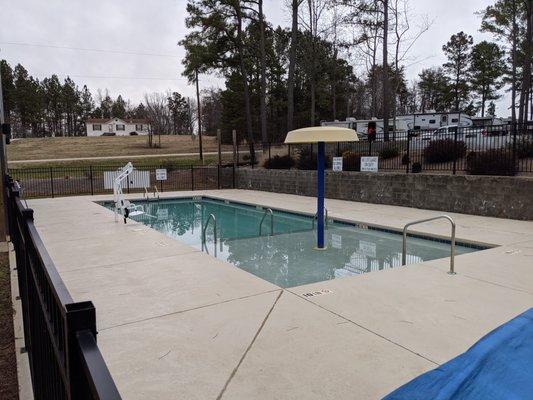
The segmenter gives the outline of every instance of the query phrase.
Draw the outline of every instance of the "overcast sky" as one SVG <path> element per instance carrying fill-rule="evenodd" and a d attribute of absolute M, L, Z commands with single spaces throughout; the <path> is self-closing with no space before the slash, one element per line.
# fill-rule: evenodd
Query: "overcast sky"
<path fill-rule="evenodd" d="M 111 96 L 115 97 L 120 94 L 136 103 L 148 92 L 171 90 L 190 96 L 194 96 L 194 88 L 180 74 L 182 69 L 181 62 L 184 52 L 177 44 L 188 32 L 184 24 L 186 0 L 0 0 L 0 58 L 4 58 L 11 64 L 21 63 L 36 77 L 41 78 L 56 73 L 61 79 L 69 75 L 81 86 L 86 83 L 94 95 L 97 89 L 108 89 Z M 412 65 L 407 68 L 407 79 L 414 79 L 422 68 L 444 63 L 441 47 L 452 34 L 462 30 L 474 36 L 474 41 L 492 40 L 491 36 L 479 32 L 480 18 L 474 13 L 493 3 L 493 0 L 410 0 L 410 6 L 414 14 L 427 16 L 434 21 L 430 29 L 417 43 L 410 55 Z M 290 26 L 290 13 L 286 6 L 286 0 L 265 0 L 265 13 L 269 22 L 275 25 Z M 201 77 L 201 87 L 224 85 L 220 80 L 212 77 Z M 506 100 L 499 100 L 497 114 L 508 114 Z M 119 53 L 88 51 L 65 49 L 60 47 L 113 50 Z M 30 44 L 56 46 L 56 48 L 28 46 Z"/>

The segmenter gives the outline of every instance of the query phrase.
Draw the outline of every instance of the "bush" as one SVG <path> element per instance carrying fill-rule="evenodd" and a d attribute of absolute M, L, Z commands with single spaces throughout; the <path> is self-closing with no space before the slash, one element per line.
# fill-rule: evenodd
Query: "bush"
<path fill-rule="evenodd" d="M 346 171 L 360 171 L 361 156 L 355 152 L 347 151 L 342 154 L 343 160 L 343 170 Z"/>
<path fill-rule="evenodd" d="M 516 157 L 520 159 L 527 158 L 532 158 L 533 156 L 533 139 L 531 138 L 523 138 L 519 140 L 517 140 L 516 145 L 515 152 L 516 150 Z M 511 150 L 513 149 L 513 144 L 512 142 L 507 144 L 508 149 Z"/>
<path fill-rule="evenodd" d="M 281 156 L 277 155 L 276 155 L 271 158 L 266 160 L 264 163 L 264 168 L 269 169 L 289 169 L 294 166 L 295 162 L 293 158 L 288 155 Z"/>
<path fill-rule="evenodd" d="M 379 157 L 384 160 L 394 158 L 398 156 L 399 155 L 399 151 L 398 148 L 394 147 L 383 148 L 379 153 Z"/>
<path fill-rule="evenodd" d="M 317 161 L 316 147 L 315 145 L 313 153 L 308 145 L 304 147 L 299 150 L 299 157 L 297 162 L 296 167 L 301 170 L 317 170 Z M 331 165 L 331 158 L 328 156 L 326 156 L 325 161 L 325 167 L 330 169 Z"/>
<path fill-rule="evenodd" d="M 422 170 L 422 164 L 420 162 L 416 162 L 412 164 L 412 173 L 420 173 Z"/>
<path fill-rule="evenodd" d="M 465 156 L 466 155 L 467 147 L 464 141 L 458 141 L 455 144 L 453 139 L 432 140 L 424 150 L 424 158 L 426 163 L 442 163 L 456 160 Z"/>
<path fill-rule="evenodd" d="M 405 165 L 409 164 L 410 160 L 409 156 L 408 154 L 404 154 L 402 157 L 401 162 L 402 165 Z"/>
<path fill-rule="evenodd" d="M 493 149 L 481 152 L 470 152 L 467 157 L 467 170 L 469 174 L 476 175 L 498 175 L 511 176 L 515 175 L 517 170 L 516 163 L 513 159 L 512 153 L 509 151 L 495 150 Z"/>

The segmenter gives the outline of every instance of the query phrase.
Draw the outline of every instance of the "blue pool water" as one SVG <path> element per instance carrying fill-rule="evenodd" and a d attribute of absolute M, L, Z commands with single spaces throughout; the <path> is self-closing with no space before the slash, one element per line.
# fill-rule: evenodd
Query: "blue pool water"
<path fill-rule="evenodd" d="M 326 231 L 327 251 L 315 251 L 316 235 L 312 217 L 304 215 L 274 210 L 274 235 L 271 236 L 271 221 L 268 215 L 264 220 L 261 234 L 258 228 L 265 212 L 264 208 L 206 198 L 193 199 L 189 198 L 134 203 L 144 205 L 146 214 L 132 218 L 167 235 L 204 251 L 281 287 L 290 287 L 400 266 L 401 260 L 402 236 L 396 233 L 338 222 L 330 221 Z M 444 242 L 409 236 L 407 262 L 409 264 L 450 256 L 450 245 Z M 210 223 L 206 233 L 206 244 L 202 247 L 202 229 L 210 213 L 216 217 L 218 242 L 215 249 L 213 227 Z M 476 248 L 456 245 L 456 255 L 476 251 Z M 112 203 L 103 203 L 105 207 L 112 208 Z"/>

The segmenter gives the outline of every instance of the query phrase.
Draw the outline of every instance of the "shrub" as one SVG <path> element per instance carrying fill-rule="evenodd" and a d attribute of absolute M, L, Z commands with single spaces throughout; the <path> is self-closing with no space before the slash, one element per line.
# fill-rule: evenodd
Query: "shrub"
<path fill-rule="evenodd" d="M 398 148 L 394 147 L 383 148 L 379 153 L 379 157 L 384 160 L 394 158 L 398 156 L 399 155 L 399 151 Z"/>
<path fill-rule="evenodd" d="M 281 156 L 277 155 L 276 155 L 271 158 L 266 160 L 264 163 L 264 168 L 269 169 L 289 169 L 294 166 L 295 162 L 293 158 L 288 155 Z"/>
<path fill-rule="evenodd" d="M 402 157 L 401 162 L 402 165 L 405 165 L 409 164 L 410 160 L 409 156 L 408 154 L 404 154 Z"/>
<path fill-rule="evenodd" d="M 465 156 L 466 155 L 467 147 L 464 141 L 457 141 L 455 144 L 453 139 L 440 139 L 431 141 L 424 150 L 424 158 L 426 163 L 442 163 L 456 160 Z"/>
<path fill-rule="evenodd" d="M 297 162 L 296 167 L 301 170 L 317 170 L 317 161 L 316 146 L 313 152 L 311 152 L 311 149 L 307 146 L 304 147 L 299 150 L 299 157 Z M 326 156 L 325 161 L 325 168 L 331 168 L 331 158 L 328 156 Z"/>
<path fill-rule="evenodd" d="M 342 154 L 343 160 L 343 170 L 348 171 L 360 171 L 361 156 L 355 152 L 347 151 Z"/>
<path fill-rule="evenodd" d="M 517 169 L 515 160 L 513 160 L 512 153 L 509 151 L 505 151 L 494 149 L 476 153 L 474 152 L 469 153 L 467 160 L 467 170 L 469 174 L 476 175 L 500 175 L 511 176 L 516 174 Z"/>
<path fill-rule="evenodd" d="M 516 157 L 520 159 L 533 157 L 533 139 L 531 138 L 523 138 L 519 140 L 517 140 L 515 149 L 516 153 Z M 513 149 L 513 144 L 512 142 L 507 144 L 508 149 L 511 150 Z"/>
<path fill-rule="evenodd" d="M 422 164 L 420 162 L 416 162 L 412 164 L 412 173 L 420 173 L 422 170 Z"/>

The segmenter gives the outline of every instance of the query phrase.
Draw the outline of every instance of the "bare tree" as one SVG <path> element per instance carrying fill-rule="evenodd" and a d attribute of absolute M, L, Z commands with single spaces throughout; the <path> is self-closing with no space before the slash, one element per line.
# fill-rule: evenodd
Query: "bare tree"
<path fill-rule="evenodd" d="M 159 143 L 160 141 L 160 135 L 171 131 L 171 117 L 169 112 L 167 100 L 168 100 L 168 96 L 163 93 L 157 93 L 155 92 L 150 94 L 145 94 L 144 98 L 146 106 L 146 114 L 151 126 L 148 138 L 148 147 L 157 147 L 152 136 L 156 134 L 159 135 Z"/>
<path fill-rule="evenodd" d="M 303 0 L 292 0 L 291 8 L 292 12 L 291 40 L 289 54 L 289 62 L 287 86 L 287 131 L 293 130 L 294 108 L 294 78 L 296 62 L 296 54 L 298 31 L 298 10 L 299 6 Z"/>

